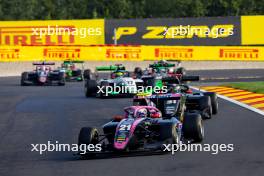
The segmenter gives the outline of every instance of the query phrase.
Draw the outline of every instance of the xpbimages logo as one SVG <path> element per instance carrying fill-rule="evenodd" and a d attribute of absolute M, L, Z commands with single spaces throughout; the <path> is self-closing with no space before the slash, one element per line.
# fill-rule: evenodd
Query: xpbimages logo
<path fill-rule="evenodd" d="M 179 151 L 182 152 L 202 152 L 209 152 L 214 155 L 219 153 L 220 152 L 230 152 L 234 151 L 234 144 L 199 144 L 193 143 L 195 144 L 188 144 L 181 143 L 177 144 L 163 144 L 163 151 L 166 152 L 171 152 L 172 155 L 176 154 L 174 153 Z"/>
<path fill-rule="evenodd" d="M 114 93 L 115 94 L 139 94 L 148 92 L 157 94 L 159 93 L 166 94 L 168 91 L 167 86 L 161 86 L 163 87 L 157 86 L 128 86 L 124 85 L 120 86 L 115 84 L 112 86 L 97 86 L 97 94 L 101 94 L 100 93 L 107 95 L 106 96 L 110 95 Z"/>
<path fill-rule="evenodd" d="M 60 143 L 57 141 L 54 142 L 56 143 L 51 143 L 53 142 L 49 141 L 45 144 L 31 144 L 31 151 L 33 152 L 37 152 L 41 155 L 47 152 L 63 152 L 67 151 L 70 152 L 74 152 L 82 154 L 86 154 L 88 152 L 99 152 L 103 149 L 102 148 L 101 144 L 87 144 L 89 145 L 83 144 L 79 144 L 81 145 L 75 144 L 64 144 Z"/>
<path fill-rule="evenodd" d="M 103 34 L 102 28 L 98 27 L 94 28 L 90 27 L 91 28 L 77 28 L 73 26 L 67 26 L 69 27 L 64 26 L 60 26 L 56 25 L 57 26 L 52 26 L 48 25 L 47 27 L 31 28 L 32 30 L 32 35 L 39 36 L 42 38 L 42 36 L 46 36 L 47 35 L 51 36 L 54 35 L 59 36 L 64 35 L 73 36 L 80 36 L 80 38 L 85 38 L 88 36 L 99 36 Z"/>

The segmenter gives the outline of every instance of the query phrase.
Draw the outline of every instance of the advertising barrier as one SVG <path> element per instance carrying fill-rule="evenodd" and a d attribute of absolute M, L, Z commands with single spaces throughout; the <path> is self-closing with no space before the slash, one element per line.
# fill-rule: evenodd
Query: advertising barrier
<path fill-rule="evenodd" d="M 264 23 L 264 16 L 244 16 L 240 17 L 208 17 L 202 18 L 150 19 L 106 20 L 102 19 L 96 20 L 58 20 L 36 21 L 4 21 L 0 22 L 0 62 L 21 61 L 52 60 L 55 61 L 68 59 L 79 60 L 92 60 L 107 61 L 130 60 L 135 61 L 165 59 L 170 60 L 215 60 L 260 61 L 264 61 L 263 52 L 264 38 Z M 119 45 L 112 45 L 116 43 Z"/>
<path fill-rule="evenodd" d="M 170 60 L 197 61 L 201 60 L 208 61 L 212 60 L 221 61 L 225 60 L 228 61 L 264 61 L 264 47 L 222 46 L 184 46 L 186 47 L 178 46 L 148 46 L 144 45 L 128 46 L 109 46 L 65 46 L 64 47 L 58 46 L 35 46 L 35 48 L 22 46 L 12 47 L 5 46 L 0 48 L 0 61 L 4 62 L 21 61 L 37 61 L 41 60 L 54 61 L 73 60 L 96 61 L 133 61 L 156 60 L 163 59 Z"/>
<path fill-rule="evenodd" d="M 0 47 L 3 46 L 47 46 L 70 45 L 83 45 L 100 44 L 104 44 L 104 20 L 103 19 L 99 20 L 58 20 L 36 21 L 0 21 Z"/>
<path fill-rule="evenodd" d="M 181 45 L 185 46 L 187 45 L 212 46 L 216 45 L 220 46 L 225 45 L 241 45 L 241 32 L 240 17 L 205 17 L 201 18 L 179 18 L 171 19 L 173 18 L 155 19 L 138 19 L 120 20 L 116 19 L 112 20 L 105 20 L 105 44 L 113 44 L 115 40 L 119 44 L 132 44 L 155 45 Z"/>
<path fill-rule="evenodd" d="M 241 30 L 242 40 L 242 45 L 264 45 L 264 16 L 242 16 L 241 18 L 242 32 Z"/>
<path fill-rule="evenodd" d="M 67 45 L 74 46 L 79 45 L 120 44 L 147 45 L 188 46 L 228 46 L 251 45 L 264 45 L 264 20 L 264 16 L 243 16 L 239 17 L 216 17 L 188 18 L 136 19 L 130 19 L 124 20 L 120 19 L 74 20 L 56 20 L 34 21 L 0 21 L 0 46 L 52 46 Z"/>

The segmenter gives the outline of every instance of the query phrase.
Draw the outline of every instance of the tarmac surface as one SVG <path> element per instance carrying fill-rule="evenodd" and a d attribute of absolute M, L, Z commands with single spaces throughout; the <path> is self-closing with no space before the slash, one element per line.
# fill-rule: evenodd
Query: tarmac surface
<path fill-rule="evenodd" d="M 77 139 L 80 128 L 84 126 L 92 126 L 99 127 L 105 123 L 116 114 L 121 114 L 124 107 L 131 105 L 132 100 L 128 98 L 102 99 L 90 98 L 85 98 L 84 93 L 84 87 L 83 83 L 69 83 L 64 86 L 45 86 L 41 87 L 35 86 L 21 87 L 19 83 L 20 78 L 16 77 L 7 78 L 7 76 L 0 79 L 0 167 L 0 176 L 40 176 L 59 175 L 68 176 L 72 175 L 77 176 L 106 176 L 119 175 L 130 176 L 134 175 L 149 176 L 174 175 L 189 176 L 193 175 L 198 176 L 230 176 L 258 176 L 263 175 L 264 169 L 264 117 L 260 115 L 221 99 L 219 101 L 220 110 L 218 115 L 209 120 L 205 120 L 205 137 L 204 144 L 234 144 L 234 151 L 230 152 L 220 152 L 214 155 L 209 152 L 178 152 L 173 155 L 170 154 L 137 156 L 135 155 L 108 157 L 98 159 L 82 160 L 71 152 L 47 152 L 41 155 L 39 153 L 31 151 L 31 144 L 47 144 L 49 141 L 67 144 L 73 144 L 77 143 Z"/>

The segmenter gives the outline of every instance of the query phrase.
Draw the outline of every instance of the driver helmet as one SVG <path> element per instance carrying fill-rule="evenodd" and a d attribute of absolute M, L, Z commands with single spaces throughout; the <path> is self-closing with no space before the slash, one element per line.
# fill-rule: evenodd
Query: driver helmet
<path fill-rule="evenodd" d="M 174 69 L 173 68 L 169 68 L 168 71 L 169 74 L 173 74 L 174 73 Z"/>
<path fill-rule="evenodd" d="M 136 117 L 138 118 L 142 118 L 147 117 L 147 109 L 143 108 L 141 110 L 140 108 L 137 112 Z"/>
<path fill-rule="evenodd" d="M 153 72 L 153 69 L 151 68 L 147 68 L 147 72 L 150 76 Z"/>
<path fill-rule="evenodd" d="M 167 64 L 168 62 L 167 61 L 163 59 L 164 60 L 160 60 L 159 63 L 162 64 Z"/>
<path fill-rule="evenodd" d="M 73 70 L 75 69 L 75 65 L 73 64 L 69 67 Z"/>
<path fill-rule="evenodd" d="M 123 73 L 121 72 L 117 72 L 114 74 L 118 77 L 123 76 Z"/>

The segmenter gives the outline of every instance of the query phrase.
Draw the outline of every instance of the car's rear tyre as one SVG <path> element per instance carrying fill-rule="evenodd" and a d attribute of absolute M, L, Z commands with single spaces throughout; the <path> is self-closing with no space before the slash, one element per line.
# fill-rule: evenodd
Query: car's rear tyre
<path fill-rule="evenodd" d="M 60 86 L 64 86 L 65 84 L 65 76 L 63 72 L 60 72 L 58 76 L 59 81 L 58 82 L 59 87 Z"/>
<path fill-rule="evenodd" d="M 23 72 L 21 75 L 21 86 L 26 86 L 29 85 L 25 82 L 28 80 L 28 73 L 27 72 Z"/>
<path fill-rule="evenodd" d="M 171 132 L 172 140 L 172 144 L 179 144 L 180 142 L 180 137 L 178 133 L 177 126 L 178 125 L 174 124 L 173 123 Z"/>
<path fill-rule="evenodd" d="M 96 80 L 88 80 L 86 81 L 85 90 L 85 95 L 86 97 L 90 97 L 96 94 L 97 88 L 97 84 Z"/>
<path fill-rule="evenodd" d="M 136 67 L 134 70 L 134 74 L 138 77 L 137 78 L 141 77 L 143 73 L 141 68 L 140 67 Z"/>
<path fill-rule="evenodd" d="M 85 69 L 83 75 L 84 79 L 91 80 L 92 78 L 92 73 L 90 69 L 86 69 L 86 71 Z"/>
<path fill-rule="evenodd" d="M 82 74 L 82 70 L 80 69 L 76 70 L 74 70 L 76 71 L 72 73 L 74 73 L 73 76 L 81 76 Z"/>
<path fill-rule="evenodd" d="M 218 109 L 219 107 L 218 102 L 218 98 L 216 93 L 214 92 L 205 92 L 204 95 L 209 96 L 211 100 L 212 111 L 212 115 L 213 113 L 214 115 L 218 113 Z"/>
<path fill-rule="evenodd" d="M 204 138 L 204 130 L 202 118 L 200 114 L 196 113 L 187 113 L 184 115 L 183 124 L 183 129 L 182 127 L 184 138 L 185 138 L 189 140 L 193 140 L 195 142 L 201 142 Z"/>
<path fill-rule="evenodd" d="M 212 117 L 212 109 L 211 100 L 209 96 L 202 96 L 199 100 L 199 105 L 201 113 L 203 119 L 211 119 Z"/>

